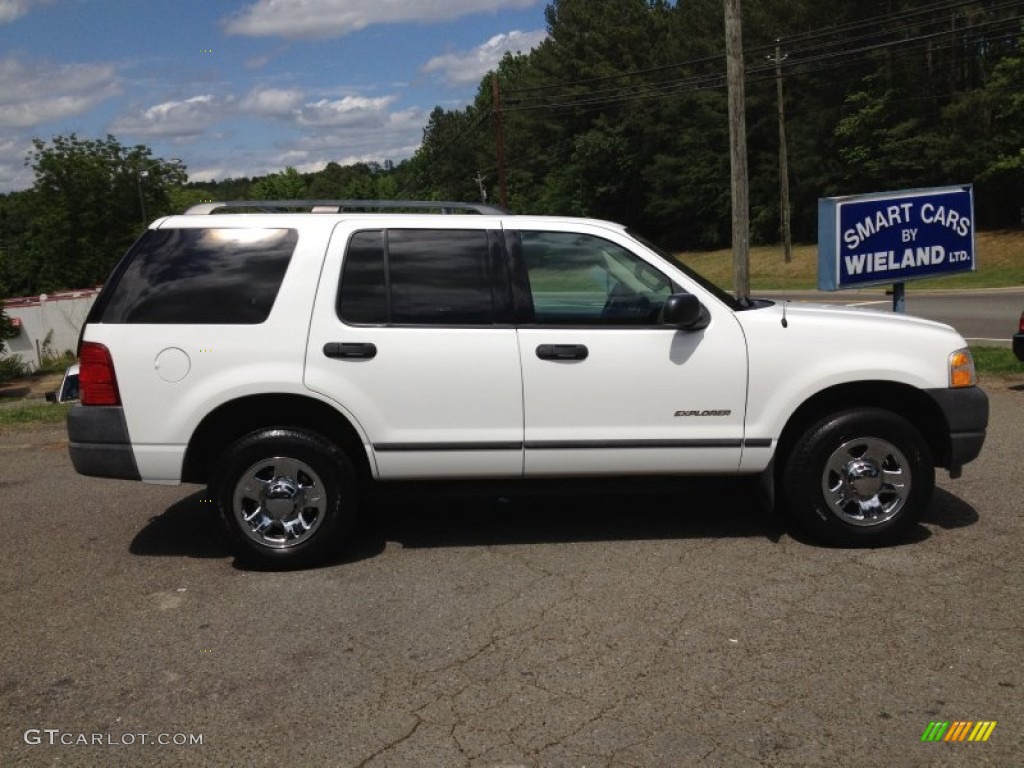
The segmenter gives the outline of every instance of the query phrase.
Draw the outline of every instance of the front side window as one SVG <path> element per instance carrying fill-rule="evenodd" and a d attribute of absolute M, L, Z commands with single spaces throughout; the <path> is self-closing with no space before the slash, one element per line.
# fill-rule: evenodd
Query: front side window
<path fill-rule="evenodd" d="M 495 320 L 490 248 L 487 231 L 482 230 L 447 230 L 390 229 L 357 232 L 350 239 L 345 257 L 338 300 L 338 315 L 346 323 L 444 326 L 449 325 L 490 325 Z"/>
<path fill-rule="evenodd" d="M 269 316 L 298 240 L 297 231 L 288 229 L 204 228 L 150 230 L 140 239 L 126 258 L 126 263 L 105 297 L 100 322 L 142 324 L 260 324 Z"/>
<path fill-rule="evenodd" d="M 522 257 L 528 277 L 534 312 L 534 323 L 540 325 L 656 325 L 664 303 L 673 291 L 673 285 L 666 276 L 628 250 L 607 240 L 592 235 L 558 232 L 520 232 L 519 236 Z"/>

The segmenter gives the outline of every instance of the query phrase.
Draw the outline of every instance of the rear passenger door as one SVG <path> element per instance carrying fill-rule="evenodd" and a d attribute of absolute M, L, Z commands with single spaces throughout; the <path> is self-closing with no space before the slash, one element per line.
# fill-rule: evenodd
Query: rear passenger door
<path fill-rule="evenodd" d="M 437 216 L 438 223 L 425 229 L 422 216 L 404 226 L 381 226 L 379 218 L 364 217 L 339 224 L 334 233 L 319 286 L 310 331 L 305 377 L 306 386 L 334 401 L 360 425 L 369 444 L 369 453 L 382 479 L 424 477 L 521 476 L 523 460 L 522 388 L 517 337 L 512 321 L 511 295 L 498 223 L 489 227 L 485 217 Z"/>

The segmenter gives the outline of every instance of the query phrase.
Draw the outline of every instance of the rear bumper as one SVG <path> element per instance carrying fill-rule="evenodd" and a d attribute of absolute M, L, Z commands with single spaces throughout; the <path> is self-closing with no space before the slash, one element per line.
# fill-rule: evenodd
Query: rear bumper
<path fill-rule="evenodd" d="M 141 479 L 129 437 L 123 410 L 120 406 L 85 406 L 77 405 L 69 411 L 67 419 L 70 458 L 76 471 L 82 475 L 98 477 L 137 480 Z"/>
<path fill-rule="evenodd" d="M 1013 351 L 1018 360 L 1024 362 L 1024 333 L 1016 333 L 1013 337 L 1012 343 Z"/>
<path fill-rule="evenodd" d="M 949 429 L 949 442 L 946 457 L 937 457 L 941 466 L 947 467 L 953 476 L 958 475 L 963 465 L 972 461 L 978 457 L 984 443 L 989 416 L 989 405 L 988 398 L 984 391 L 977 387 L 961 389 L 940 389 L 926 390 L 942 411 Z"/>

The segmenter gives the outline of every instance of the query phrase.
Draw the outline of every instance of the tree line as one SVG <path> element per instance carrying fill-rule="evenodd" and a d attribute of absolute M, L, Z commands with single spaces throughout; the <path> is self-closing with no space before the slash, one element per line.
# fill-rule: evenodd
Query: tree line
<path fill-rule="evenodd" d="M 743 19 L 752 240 L 763 243 L 779 242 L 779 140 L 776 72 L 781 71 L 795 239 L 815 242 L 817 202 L 820 197 L 951 184 L 975 184 L 978 224 L 990 228 L 1020 225 L 1024 193 L 1024 28 L 1020 4 L 1003 0 L 866 0 L 856 3 L 825 3 L 802 0 L 761 0 L 745 3 Z M 721 0 L 558 0 L 545 9 L 549 37 L 528 56 L 507 56 L 498 68 L 510 207 L 516 211 L 590 215 L 621 221 L 676 249 L 727 246 L 730 235 L 730 192 L 723 10 Z M 493 180 L 496 174 L 490 119 L 496 107 L 490 80 L 484 80 L 473 103 L 462 110 L 433 110 L 421 148 L 412 161 L 417 189 L 453 199 L 475 194 L 475 171 Z"/>
<path fill-rule="evenodd" d="M 729 159 L 722 0 L 554 0 L 544 9 L 548 38 L 530 53 L 509 55 L 480 84 L 474 100 L 463 109 L 433 109 L 416 155 L 400 163 L 329 164 L 317 174 L 289 169 L 263 177 L 189 183 L 182 165 L 153 156 L 147 146 L 124 147 L 112 136 L 97 140 L 66 137 L 37 142 L 30 161 L 37 178 L 32 189 L 0 196 L 0 288 L 19 294 L 99 283 L 149 219 L 206 199 L 329 198 L 499 200 L 499 171 L 503 171 L 512 212 L 593 216 L 621 222 L 675 250 L 727 247 L 730 235 Z M 780 183 L 777 75 L 781 74 L 794 240 L 814 243 L 819 197 L 952 184 L 975 184 L 976 220 L 982 228 L 1020 227 L 1024 200 L 1024 22 L 1018 0 L 863 0 L 857 3 L 823 3 L 810 0 L 758 0 L 743 7 L 752 242 L 780 242 Z M 503 170 L 497 164 L 495 130 L 500 118 L 505 148 Z"/>

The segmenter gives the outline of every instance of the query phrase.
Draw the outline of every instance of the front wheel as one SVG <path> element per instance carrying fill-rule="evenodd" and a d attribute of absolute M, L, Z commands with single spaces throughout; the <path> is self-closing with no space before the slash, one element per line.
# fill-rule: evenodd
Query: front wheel
<path fill-rule="evenodd" d="M 355 473 L 347 456 L 333 444 L 316 434 L 295 429 L 268 429 L 249 434 L 230 446 L 216 468 L 211 489 L 240 559 L 264 567 L 287 568 L 308 566 L 326 557 L 354 521 L 356 509 L 356 486 Z"/>
<path fill-rule="evenodd" d="M 858 409 L 831 415 L 811 426 L 798 440 L 782 466 L 783 505 L 805 530 L 824 542 L 846 546 L 876 546 L 890 543 L 901 536 L 920 519 L 931 498 L 934 487 L 934 463 L 928 445 L 917 429 L 899 415 L 880 409 Z"/>

